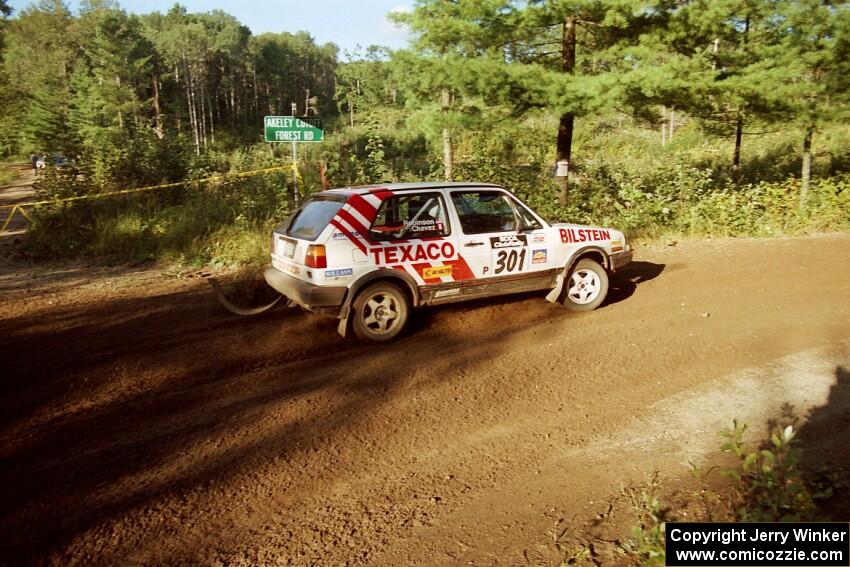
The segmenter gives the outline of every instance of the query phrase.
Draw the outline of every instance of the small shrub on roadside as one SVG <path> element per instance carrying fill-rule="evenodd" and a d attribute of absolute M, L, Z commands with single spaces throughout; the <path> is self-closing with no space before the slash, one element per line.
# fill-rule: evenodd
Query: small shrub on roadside
<path fill-rule="evenodd" d="M 752 522 L 785 522 L 815 520 L 818 512 L 816 503 L 799 467 L 799 455 L 794 443 L 796 433 L 792 425 L 772 431 L 768 442 L 756 447 L 745 445 L 743 437 L 748 425 L 739 423 L 735 420 L 732 428 L 722 433 L 726 441 L 720 449 L 734 455 L 738 462 L 736 467 L 721 470 L 722 474 L 731 480 L 730 490 L 717 500 L 723 505 L 726 517 L 731 521 Z"/>
<path fill-rule="evenodd" d="M 622 545 L 622 550 L 629 559 L 635 564 L 650 567 L 660 567 L 666 565 L 665 536 L 665 525 L 669 511 L 663 508 L 659 497 L 660 485 L 657 473 L 640 489 L 624 490 L 630 501 L 631 506 L 638 516 L 639 524 L 634 527 L 630 536 Z"/>
<path fill-rule="evenodd" d="M 724 487 L 716 488 L 704 487 L 699 494 L 705 521 L 720 522 L 782 522 L 815 521 L 820 520 L 819 505 L 832 496 L 834 488 L 828 480 L 820 480 L 816 487 L 805 478 L 799 466 L 799 452 L 795 443 L 796 433 L 792 425 L 772 428 L 768 440 L 758 445 L 750 445 L 743 440 L 748 426 L 733 419 L 732 428 L 720 432 L 724 440 L 721 450 L 732 455 L 736 461 L 733 467 L 713 467 L 706 472 L 694 469 L 698 478 L 706 482 L 710 473 L 718 469 L 726 481 Z M 665 522 L 674 519 L 675 511 L 666 509 L 657 496 L 657 479 L 655 478 L 642 489 L 629 491 L 632 509 L 637 513 L 639 524 L 635 526 L 630 537 L 622 546 L 622 551 L 636 565 L 656 567 L 665 564 Z"/>
<path fill-rule="evenodd" d="M 9 184 L 15 180 L 17 175 L 13 170 L 6 168 L 0 168 L 0 186 L 4 186 Z"/>

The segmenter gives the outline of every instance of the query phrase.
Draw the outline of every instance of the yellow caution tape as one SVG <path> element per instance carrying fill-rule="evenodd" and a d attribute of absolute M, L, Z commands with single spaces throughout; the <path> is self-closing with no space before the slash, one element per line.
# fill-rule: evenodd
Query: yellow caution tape
<path fill-rule="evenodd" d="M 300 191 L 298 191 L 299 195 L 303 197 L 305 186 L 305 184 L 303 179 L 298 168 L 298 162 L 292 162 L 291 167 L 292 170 L 297 177 L 300 182 Z"/>
<path fill-rule="evenodd" d="M 5 231 L 16 211 L 20 212 L 23 216 L 32 222 L 31 218 L 22 207 L 56 204 L 77 201 L 103 198 L 118 195 L 134 193 L 216 181 L 223 181 L 282 171 L 291 169 L 304 184 L 296 162 L 292 162 L 290 166 L 281 166 L 232 174 L 218 175 L 196 180 L 184 181 L 108 192 L 102 193 L 76 196 L 60 199 L 33 201 L 8 205 L 0 205 L 0 209 L 11 209 L 0 231 Z"/>
<path fill-rule="evenodd" d="M 16 211 L 20 212 L 26 219 L 32 222 L 32 219 L 26 211 L 19 205 L 12 205 L 10 212 L 5 221 L 0 229 L 0 233 L 1 232 L 5 231 L 8 226 L 13 218 Z M 3 207 L 9 207 L 8 205 Z"/>

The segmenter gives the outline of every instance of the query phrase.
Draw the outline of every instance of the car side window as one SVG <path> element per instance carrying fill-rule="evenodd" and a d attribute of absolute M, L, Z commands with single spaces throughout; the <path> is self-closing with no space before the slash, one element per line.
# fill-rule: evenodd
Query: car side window
<path fill-rule="evenodd" d="M 514 200 L 514 205 L 520 220 L 522 230 L 536 230 L 544 228 L 541 224 L 522 203 Z"/>
<path fill-rule="evenodd" d="M 369 231 L 369 238 L 374 241 L 437 237 L 447 236 L 450 232 L 441 195 L 437 193 L 415 193 L 413 194 L 398 194 L 383 201 Z"/>
<path fill-rule="evenodd" d="M 517 220 L 512 206 L 506 194 L 498 191 L 465 191 L 461 192 L 452 192 L 452 201 L 456 209 L 464 234 L 475 234 L 512 231 L 517 229 Z"/>

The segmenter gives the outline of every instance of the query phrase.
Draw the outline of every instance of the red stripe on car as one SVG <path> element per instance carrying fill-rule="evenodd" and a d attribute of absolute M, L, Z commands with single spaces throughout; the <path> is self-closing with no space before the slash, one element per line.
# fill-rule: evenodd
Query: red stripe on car
<path fill-rule="evenodd" d="M 342 208 L 337 214 L 338 218 L 346 222 L 354 231 L 358 232 L 361 237 L 365 237 L 365 236 L 368 231 L 368 227 L 364 227 L 361 222 L 357 219 L 348 211 Z"/>
<path fill-rule="evenodd" d="M 345 227 L 335 219 L 332 219 L 329 223 L 341 232 L 365 254 L 367 254 L 367 250 L 365 245 Z"/>
<path fill-rule="evenodd" d="M 444 263 L 453 267 L 452 277 L 456 281 L 474 279 L 474 275 L 471 269 L 465 260 L 461 255 L 458 255 L 458 259 L 454 260 L 445 260 Z"/>
<path fill-rule="evenodd" d="M 364 217 L 367 221 L 371 223 L 376 215 L 377 209 L 362 197 L 358 195 L 353 195 L 348 199 L 347 204 L 353 208 Z"/>
<path fill-rule="evenodd" d="M 394 194 L 393 192 L 385 188 L 379 188 L 377 189 L 373 189 L 368 192 L 373 195 L 377 197 L 382 201 L 388 198 L 393 196 Z"/>

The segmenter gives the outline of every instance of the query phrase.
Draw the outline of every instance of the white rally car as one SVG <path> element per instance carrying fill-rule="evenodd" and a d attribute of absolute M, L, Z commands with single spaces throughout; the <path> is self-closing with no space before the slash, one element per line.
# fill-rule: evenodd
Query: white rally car
<path fill-rule="evenodd" d="M 608 274 L 630 263 L 633 253 L 622 232 L 613 229 L 564 224 L 550 225 L 509 192 L 492 184 L 436 182 L 335 189 L 312 195 L 288 220 L 274 228 L 271 266 L 264 273 L 267 283 L 293 302 L 312 311 L 332 314 L 340 319 L 338 330 L 344 336 L 350 328 L 360 340 L 389 341 L 402 333 L 412 308 L 517 292 L 551 290 L 547 297 L 577 311 L 592 310 L 601 304 L 608 291 Z"/>

